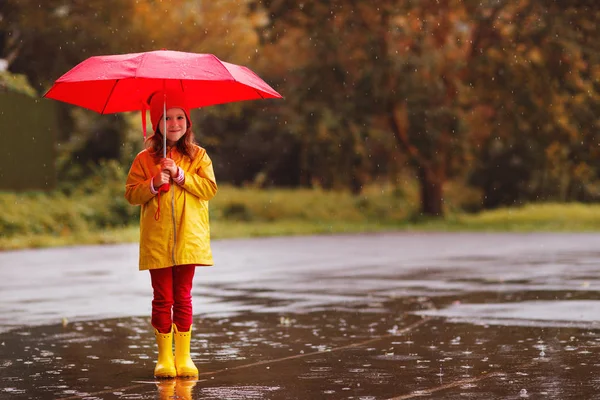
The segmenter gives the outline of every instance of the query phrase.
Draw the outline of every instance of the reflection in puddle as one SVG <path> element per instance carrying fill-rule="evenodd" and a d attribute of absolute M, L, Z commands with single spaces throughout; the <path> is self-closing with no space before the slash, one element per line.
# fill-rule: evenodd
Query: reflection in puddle
<path fill-rule="evenodd" d="M 179 380 L 156 382 L 149 378 L 154 364 L 154 339 L 147 329 L 148 321 L 144 319 L 106 320 L 101 323 L 77 323 L 28 329 L 31 335 L 0 335 L 7 356 L 0 355 L 0 382 L 5 388 L 0 394 L 17 398 L 79 398 L 83 395 L 127 399 L 247 399 L 328 398 L 368 399 L 423 394 L 436 387 L 446 387 L 438 398 L 518 398 L 523 388 L 529 397 L 569 398 L 568 393 L 582 394 L 582 398 L 597 393 L 594 378 L 599 371 L 600 336 L 595 330 L 539 328 L 542 323 L 557 324 L 553 321 L 536 320 L 534 327 L 488 326 L 489 320 L 507 318 L 528 317 L 530 322 L 538 307 L 546 307 L 559 312 L 544 311 L 544 316 L 572 316 L 589 325 L 595 301 L 524 301 L 500 304 L 496 293 L 486 298 L 482 293 L 470 296 L 434 299 L 439 307 L 450 306 L 429 314 L 442 317 L 449 310 L 470 320 L 485 323 L 469 324 L 449 324 L 442 318 L 424 319 L 413 314 L 424 312 L 433 300 L 425 297 L 392 299 L 378 305 L 389 310 L 388 314 L 366 313 L 359 305 L 345 304 L 343 309 L 295 314 L 252 313 L 216 319 L 195 319 L 199 328 L 192 346 L 203 380 L 187 381 Z M 94 338 L 90 343 L 80 340 L 86 337 Z"/>
<path fill-rule="evenodd" d="M 414 313 L 418 315 L 450 318 L 450 322 L 464 322 L 477 324 L 523 326 L 563 327 L 600 328 L 600 301 L 590 300 L 573 300 L 557 301 L 526 301 L 509 303 L 475 304 L 454 303 L 445 309 L 422 310 Z"/>
<path fill-rule="evenodd" d="M 158 398 L 160 400 L 171 400 L 175 399 L 188 400 L 193 400 L 193 390 L 196 385 L 197 381 L 191 379 L 178 378 L 172 379 L 161 380 L 156 383 Z"/>
<path fill-rule="evenodd" d="M 216 399 L 220 400 L 224 399 L 233 400 L 240 400 L 263 399 L 265 398 L 265 394 L 280 390 L 280 386 L 234 386 L 232 387 L 218 387 L 204 388 L 199 391 L 200 395 L 199 397 L 203 399 Z"/>

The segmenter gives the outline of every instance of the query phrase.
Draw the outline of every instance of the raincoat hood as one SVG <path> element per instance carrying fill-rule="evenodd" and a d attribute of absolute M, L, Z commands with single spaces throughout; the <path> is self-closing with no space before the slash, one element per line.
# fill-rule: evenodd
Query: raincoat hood
<path fill-rule="evenodd" d="M 153 94 L 150 99 L 150 114 L 153 132 L 156 132 L 159 123 L 163 115 L 164 107 L 164 91 L 158 91 Z M 179 108 L 183 110 L 186 116 L 188 125 L 191 128 L 192 123 L 190 117 L 189 108 L 182 93 L 176 91 L 166 90 L 166 109 L 168 110 L 172 108 Z"/>

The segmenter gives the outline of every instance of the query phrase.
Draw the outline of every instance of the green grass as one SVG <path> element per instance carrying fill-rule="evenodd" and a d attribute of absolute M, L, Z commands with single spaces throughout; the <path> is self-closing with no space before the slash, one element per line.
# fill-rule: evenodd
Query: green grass
<path fill-rule="evenodd" d="M 592 204 L 568 203 L 564 204 L 552 203 L 541 203 L 537 204 L 530 204 L 520 207 L 499 209 L 491 211 L 486 211 L 476 214 L 466 214 L 451 216 L 445 219 L 444 223 L 448 228 L 455 227 L 462 230 L 487 231 L 515 231 L 520 232 L 541 231 L 550 232 L 554 231 L 565 232 L 583 232 L 600 231 L 600 205 Z"/>
<path fill-rule="evenodd" d="M 211 236 L 212 240 L 232 238 L 242 238 L 272 236 L 285 236 L 319 234 L 395 231 L 400 227 L 378 223 L 351 223 L 340 221 L 328 223 L 319 223 L 303 221 L 284 220 L 286 221 L 258 222 L 216 221 L 211 223 Z M 122 228 L 91 232 L 79 232 L 61 236 L 45 234 L 18 235 L 8 238 L 0 238 L 0 250 L 14 250 L 28 248 L 36 248 L 77 245 L 132 243 L 139 241 L 139 228 L 136 224 Z"/>
<path fill-rule="evenodd" d="M 49 234 L 27 234 L 17 235 L 10 237 L 0 237 L 0 250 L 14 250 L 30 248 L 37 248 L 80 245 L 113 244 L 135 242 L 139 240 L 139 226 L 128 226 L 128 227 L 90 232 L 71 232 L 60 236 Z"/>
<path fill-rule="evenodd" d="M 448 213 L 444 219 L 423 218 L 419 215 L 416 191 L 383 185 L 370 187 L 361 196 L 353 196 L 349 193 L 309 189 L 272 189 L 266 190 L 221 186 L 218 195 L 210 203 L 212 239 L 270 236 L 398 231 L 451 231 L 522 232 L 581 232 L 600 231 L 600 205 L 571 203 L 565 204 L 532 204 L 471 214 L 460 211 L 462 200 L 448 201 Z M 139 236 L 138 209 L 123 202 L 121 183 L 103 185 L 101 190 L 75 192 L 68 196 L 60 193 L 28 193 L 22 194 L 0 193 L 0 242 L 0 250 L 76 245 L 138 242 Z"/>

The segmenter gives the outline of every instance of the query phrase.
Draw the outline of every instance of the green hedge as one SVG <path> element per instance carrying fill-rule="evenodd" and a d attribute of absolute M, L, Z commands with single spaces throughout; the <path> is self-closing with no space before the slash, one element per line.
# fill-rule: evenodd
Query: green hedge
<path fill-rule="evenodd" d="M 81 182 L 61 185 L 59 190 L 49 193 L 34 192 L 26 193 L 0 192 L 0 233 L 3 239 L 21 235 L 54 235 L 65 236 L 77 233 L 90 232 L 136 225 L 139 220 L 139 207 L 130 205 L 124 198 L 124 185 L 127 172 L 116 162 L 97 167 L 93 176 Z M 416 207 L 414 196 L 391 186 L 374 186 L 365 190 L 359 197 L 346 192 L 326 191 L 318 189 L 273 189 L 239 188 L 220 184 L 218 195 L 210 202 L 211 221 L 262 223 L 287 221 L 312 222 L 323 224 L 338 222 L 353 224 L 365 222 L 375 223 L 381 221 L 387 224 L 408 219 L 415 213 Z"/>

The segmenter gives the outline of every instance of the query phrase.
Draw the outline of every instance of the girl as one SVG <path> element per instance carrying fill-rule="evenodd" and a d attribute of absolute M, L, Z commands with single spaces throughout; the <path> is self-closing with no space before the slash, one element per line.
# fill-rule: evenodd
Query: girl
<path fill-rule="evenodd" d="M 190 356 L 190 347 L 192 316 L 191 290 L 195 267 L 213 265 L 210 241 L 208 202 L 218 191 L 211 160 L 205 150 L 195 143 L 188 109 L 181 94 L 169 90 L 165 97 L 163 92 L 155 93 L 150 100 L 151 125 L 155 133 L 146 142 L 146 148 L 137 155 L 128 174 L 125 197 L 132 205 L 141 205 L 139 270 L 149 270 L 153 289 L 152 312 L 151 323 L 154 329 L 158 350 L 158 358 L 153 376 L 160 378 L 179 377 L 198 377 L 198 371 Z M 163 158 L 163 135 L 166 135 L 167 157 Z M 166 132 L 163 120 L 163 105 L 166 100 Z M 175 343 L 175 355 L 173 355 L 173 338 Z"/>

